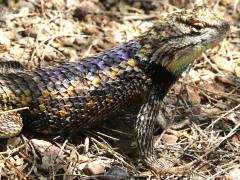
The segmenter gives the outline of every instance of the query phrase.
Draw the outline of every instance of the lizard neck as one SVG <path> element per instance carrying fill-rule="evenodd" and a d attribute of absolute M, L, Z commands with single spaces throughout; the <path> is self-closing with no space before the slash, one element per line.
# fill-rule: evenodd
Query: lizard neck
<path fill-rule="evenodd" d="M 170 72 L 164 67 L 158 64 L 152 63 L 150 63 L 145 70 L 145 72 L 152 80 L 153 84 L 155 87 L 157 91 L 156 93 L 158 93 L 158 97 L 161 99 L 165 98 L 164 97 L 175 82 L 177 81 L 178 77 L 173 74 Z"/>
<path fill-rule="evenodd" d="M 158 93 L 158 97 L 161 99 L 163 99 L 166 94 L 171 87 L 177 80 L 180 77 L 178 76 L 166 69 L 161 63 L 157 63 L 153 61 L 150 61 L 150 54 L 144 54 L 146 55 L 145 57 L 143 52 L 142 51 L 147 47 L 143 47 L 139 42 L 130 41 L 126 44 L 129 45 L 137 47 L 135 49 L 134 56 L 130 58 L 132 58 L 137 61 L 137 65 L 152 81 L 152 83 L 155 89 L 156 89 L 156 93 Z M 144 51 L 147 52 L 151 52 L 149 51 Z M 150 48 L 151 49 L 152 48 L 148 47 L 146 48 Z M 143 55 L 141 56 L 138 55 Z"/>

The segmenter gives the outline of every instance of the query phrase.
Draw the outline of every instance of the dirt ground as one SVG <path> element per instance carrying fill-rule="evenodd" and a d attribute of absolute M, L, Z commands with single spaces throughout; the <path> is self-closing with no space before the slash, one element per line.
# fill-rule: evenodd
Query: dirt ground
<path fill-rule="evenodd" d="M 176 129 L 169 129 L 162 133 L 156 126 L 155 137 L 155 143 L 158 153 L 178 165 L 183 165 L 198 160 L 190 169 L 181 173 L 160 175 L 143 167 L 138 163 L 133 131 L 133 121 L 123 117 L 122 120 L 113 120 L 96 129 L 84 130 L 75 134 L 50 137 L 24 132 L 17 137 L 6 140 L 0 140 L 0 179 L 195 179 L 229 179 L 240 180 L 240 54 L 240 0 L 136 0 L 8 0 L 2 0 L 0 6 L 0 58 L 18 60 L 29 69 L 54 65 L 68 61 L 72 62 L 91 55 L 116 46 L 137 36 L 148 29 L 157 21 L 168 14 L 181 8 L 192 8 L 196 6 L 203 5 L 212 9 L 221 17 L 231 23 L 231 32 L 226 39 L 217 46 L 206 53 L 188 70 L 169 92 L 162 106 L 163 111 L 167 119 L 174 122 L 191 122 Z"/>

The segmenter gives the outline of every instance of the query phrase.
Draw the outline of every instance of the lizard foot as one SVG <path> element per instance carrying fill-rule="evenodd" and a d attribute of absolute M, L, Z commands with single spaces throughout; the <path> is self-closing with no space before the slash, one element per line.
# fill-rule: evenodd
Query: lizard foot
<path fill-rule="evenodd" d="M 197 162 L 193 161 L 184 165 L 178 166 L 174 166 L 174 163 L 170 161 L 165 159 L 166 158 L 160 158 L 152 161 L 148 166 L 157 173 L 160 174 L 183 174 L 190 173 L 192 168 L 194 164 L 195 163 Z"/>
<path fill-rule="evenodd" d="M 20 114 L 14 112 L 8 113 L 10 112 L 6 113 L 0 114 L 0 139 L 3 138 L 8 138 L 13 137 L 17 135 L 21 132 L 23 125 L 22 120 L 20 116 Z"/>

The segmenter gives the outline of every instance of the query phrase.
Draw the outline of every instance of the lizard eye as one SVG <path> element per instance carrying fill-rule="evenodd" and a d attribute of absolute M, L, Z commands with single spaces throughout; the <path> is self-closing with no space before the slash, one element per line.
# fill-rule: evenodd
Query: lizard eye
<path fill-rule="evenodd" d="M 192 24 L 192 25 L 195 30 L 199 31 L 205 27 L 205 23 L 201 22 L 196 22 Z"/>

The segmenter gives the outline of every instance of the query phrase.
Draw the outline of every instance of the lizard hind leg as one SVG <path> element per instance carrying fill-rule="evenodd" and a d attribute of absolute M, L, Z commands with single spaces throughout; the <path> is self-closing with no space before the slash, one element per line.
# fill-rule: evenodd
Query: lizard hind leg
<path fill-rule="evenodd" d="M 6 112 L 6 113 L 2 111 L 0 115 L 0 139 L 13 137 L 17 135 L 21 132 L 23 125 L 22 120 L 19 113 L 13 112 Z"/>
<path fill-rule="evenodd" d="M 23 125 L 22 120 L 19 113 L 14 112 L 10 112 L 4 111 L 5 109 L 8 110 L 9 108 L 6 109 L 5 105 L 4 104 L 0 104 L 1 108 L 0 109 L 0 139 L 3 138 L 8 138 L 13 137 L 17 135 L 21 132 Z M 0 74 L 4 74 L 21 71 L 25 68 L 23 64 L 17 61 L 13 60 L 8 60 L 0 58 Z"/>

